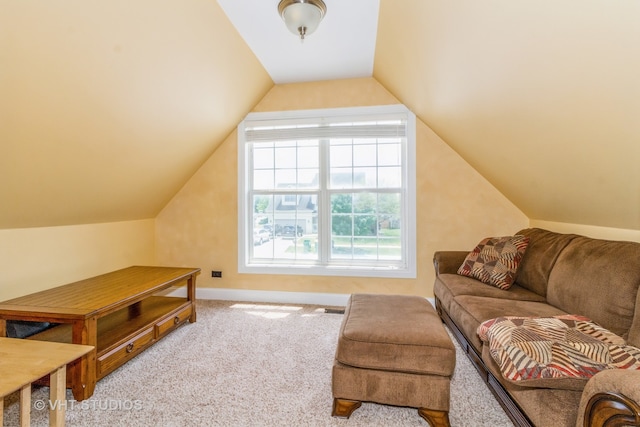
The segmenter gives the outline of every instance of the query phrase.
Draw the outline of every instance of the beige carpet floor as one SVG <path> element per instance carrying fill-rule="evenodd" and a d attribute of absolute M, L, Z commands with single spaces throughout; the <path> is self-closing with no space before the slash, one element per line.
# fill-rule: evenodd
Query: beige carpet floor
<path fill-rule="evenodd" d="M 223 301 L 198 301 L 198 322 L 181 327 L 140 355 L 99 382 L 92 397 L 82 402 L 73 401 L 71 393 L 67 390 L 67 426 L 110 426 L 332 426 L 347 427 L 394 426 L 427 426 L 414 409 L 365 403 L 347 420 L 331 417 L 331 368 L 342 315 L 325 313 L 323 308 L 314 306 L 242 303 Z M 457 362 L 452 384 L 450 420 L 453 426 L 511 427 L 511 423 L 456 343 Z M 32 426 L 48 426 L 48 412 L 40 408 L 48 398 L 48 387 L 34 387 L 31 409 Z M 5 399 L 4 426 L 17 426 L 19 409 L 16 393 Z"/>

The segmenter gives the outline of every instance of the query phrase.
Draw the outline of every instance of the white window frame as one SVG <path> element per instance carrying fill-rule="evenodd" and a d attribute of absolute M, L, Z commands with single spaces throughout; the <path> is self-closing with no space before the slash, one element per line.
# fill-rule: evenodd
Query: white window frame
<path fill-rule="evenodd" d="M 250 113 L 238 126 L 238 273 L 336 276 L 382 277 L 395 278 L 416 278 L 416 171 L 415 160 L 416 156 L 415 115 L 403 105 L 389 105 L 385 106 L 361 107 L 257 113 Z M 280 259 L 277 263 L 261 262 L 250 262 L 252 248 L 248 243 L 253 231 L 253 226 L 250 221 L 254 204 L 250 201 L 251 193 L 249 186 L 250 158 L 245 132 L 248 123 L 259 121 L 296 120 L 351 116 L 378 116 L 387 114 L 406 114 L 406 143 L 403 148 L 403 197 L 404 201 L 402 223 L 402 233 L 404 252 L 402 265 L 386 266 L 379 265 L 375 266 L 352 265 L 344 262 L 323 265 L 313 264 L 284 263 Z"/>

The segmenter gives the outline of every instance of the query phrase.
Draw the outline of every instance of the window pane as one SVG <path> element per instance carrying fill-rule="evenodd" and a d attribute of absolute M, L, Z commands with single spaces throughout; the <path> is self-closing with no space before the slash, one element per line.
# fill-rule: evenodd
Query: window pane
<path fill-rule="evenodd" d="M 368 145 L 355 145 L 353 148 L 353 164 L 356 166 L 376 166 L 377 162 L 376 155 L 376 145 L 366 144 Z"/>
<path fill-rule="evenodd" d="M 336 145 L 335 140 L 332 140 L 330 150 L 330 165 L 332 168 L 341 167 L 348 167 L 352 166 L 352 145 Z"/>
<path fill-rule="evenodd" d="M 402 185 L 402 169 L 399 167 L 383 167 L 378 169 L 378 180 L 379 178 L 378 187 L 381 188 L 400 188 Z"/>
<path fill-rule="evenodd" d="M 254 155 L 253 160 L 254 165 L 254 169 L 272 169 L 274 165 L 274 151 L 272 147 L 266 148 L 260 148 L 256 147 L 253 151 Z"/>
<path fill-rule="evenodd" d="M 372 215 L 355 215 L 354 218 L 354 235 L 359 236 L 377 236 L 377 217 Z"/>
<path fill-rule="evenodd" d="M 319 188 L 319 169 L 299 169 L 298 172 L 298 178 L 297 180 L 298 184 L 298 188 L 315 189 Z"/>
<path fill-rule="evenodd" d="M 398 142 L 398 144 L 382 144 L 378 145 L 378 166 L 398 166 L 402 164 L 401 159 L 402 152 L 401 150 L 401 146 Z"/>
<path fill-rule="evenodd" d="M 335 194 L 331 196 L 331 213 L 344 213 L 351 214 L 353 210 L 352 205 L 352 194 Z"/>
<path fill-rule="evenodd" d="M 274 170 L 257 170 L 253 172 L 253 188 L 259 190 L 270 190 L 275 188 L 274 183 Z"/>
<path fill-rule="evenodd" d="M 335 189 L 349 189 L 353 187 L 353 170 L 350 166 L 345 168 L 330 168 L 330 188 Z"/>
<path fill-rule="evenodd" d="M 278 207 L 281 209 L 285 206 L 293 206 L 293 207 L 297 206 L 298 198 L 298 196 L 294 194 L 287 194 L 281 196 L 281 203 Z"/>
<path fill-rule="evenodd" d="M 275 149 L 275 168 L 296 168 L 296 147 L 283 147 L 279 145 Z"/>
<path fill-rule="evenodd" d="M 319 149 L 317 143 L 313 143 L 313 145 L 304 146 L 304 145 L 298 148 L 297 159 L 297 164 L 298 168 L 313 168 L 317 169 L 319 166 Z"/>
<path fill-rule="evenodd" d="M 401 211 L 401 197 L 399 193 L 383 193 L 378 195 L 378 212 L 382 215 L 399 215 Z"/>
<path fill-rule="evenodd" d="M 402 254 L 401 238 L 400 227 L 400 218 L 391 218 L 391 219 L 379 221 L 379 255 L 380 259 L 395 260 L 402 260 Z"/>
<path fill-rule="evenodd" d="M 354 241 L 353 259 L 377 259 L 377 250 L 378 252 L 377 242 L 375 239 L 359 238 L 355 238 Z"/>
<path fill-rule="evenodd" d="M 331 198 L 332 222 L 332 238 L 331 257 L 335 259 L 370 260 L 402 260 L 400 193 L 383 193 L 367 192 L 365 193 L 353 193 L 333 194 Z"/>
<path fill-rule="evenodd" d="M 401 219 L 401 193 L 384 193 L 379 195 L 378 200 L 378 225 L 379 247 L 379 255 L 380 259 L 393 260 L 402 260 Z"/>
<path fill-rule="evenodd" d="M 377 197 L 375 193 L 358 193 L 353 196 L 353 212 L 362 214 L 363 213 L 367 213 L 369 214 L 377 212 Z"/>
<path fill-rule="evenodd" d="M 331 242 L 331 257 L 334 259 L 352 259 L 353 255 L 352 237 L 342 237 L 334 235 Z"/>
<path fill-rule="evenodd" d="M 273 230 L 272 226 L 273 196 L 269 195 L 255 195 L 252 202 L 253 208 L 253 213 L 252 222 L 253 226 L 252 233 L 248 233 L 249 245 L 254 247 L 254 257 L 257 251 L 260 257 L 269 257 L 273 250 Z M 255 249 L 259 247 L 260 249 Z"/>
<path fill-rule="evenodd" d="M 353 177 L 354 182 L 353 187 L 356 188 L 375 188 L 377 180 L 377 168 L 354 168 L 353 171 L 354 179 Z"/>
<path fill-rule="evenodd" d="M 270 240 L 262 239 L 258 236 L 254 239 L 253 254 L 253 259 L 286 260 L 304 260 L 313 261 L 318 259 L 317 228 L 318 219 L 317 206 L 317 194 L 277 194 L 268 199 L 267 215 L 256 214 L 256 232 L 265 229 L 270 233 Z M 254 206 L 258 209 L 260 197 L 255 197 Z M 261 206 L 267 203 L 263 201 Z"/>
<path fill-rule="evenodd" d="M 268 217 L 271 213 L 273 208 L 273 196 L 269 195 L 258 195 L 253 198 L 254 225 L 256 226 L 268 223 Z"/>
<path fill-rule="evenodd" d="M 297 175 L 296 173 L 296 169 L 276 169 L 275 172 L 275 188 L 280 189 L 293 189 L 297 188 L 297 183 L 296 179 Z"/>
<path fill-rule="evenodd" d="M 352 215 L 332 215 L 332 228 L 333 236 L 352 236 Z"/>

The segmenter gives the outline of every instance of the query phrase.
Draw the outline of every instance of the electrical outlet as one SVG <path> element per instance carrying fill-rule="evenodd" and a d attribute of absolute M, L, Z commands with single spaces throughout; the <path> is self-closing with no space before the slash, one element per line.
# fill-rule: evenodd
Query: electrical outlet
<path fill-rule="evenodd" d="M 222 271 L 212 271 L 211 276 L 215 278 L 222 278 Z"/>

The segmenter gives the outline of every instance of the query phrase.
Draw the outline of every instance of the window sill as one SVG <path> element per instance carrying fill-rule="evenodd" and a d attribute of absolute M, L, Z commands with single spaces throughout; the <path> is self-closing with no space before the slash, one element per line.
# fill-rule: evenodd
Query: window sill
<path fill-rule="evenodd" d="M 259 264 L 255 264 L 239 266 L 239 273 L 248 274 L 283 275 L 295 275 L 332 276 L 355 277 L 376 277 L 385 278 L 412 279 L 416 279 L 416 272 L 408 269 L 385 267 L 357 266 L 335 266 L 321 267 L 313 265 L 279 265 Z"/>

